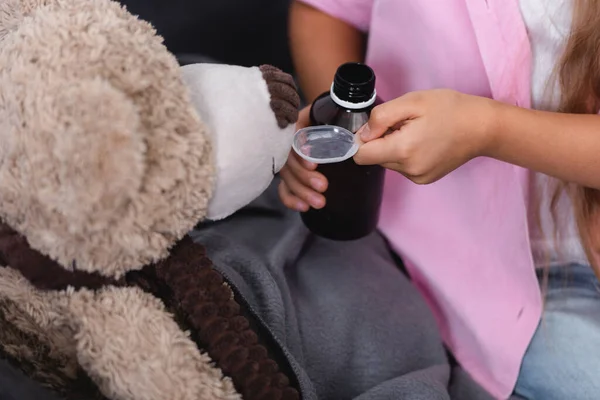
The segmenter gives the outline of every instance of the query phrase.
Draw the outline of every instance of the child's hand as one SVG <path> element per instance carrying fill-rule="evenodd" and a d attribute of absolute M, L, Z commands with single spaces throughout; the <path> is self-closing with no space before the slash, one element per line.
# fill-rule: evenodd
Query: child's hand
<path fill-rule="evenodd" d="M 325 198 L 322 194 L 327 188 L 328 183 L 326 178 L 320 173 L 315 171 L 317 165 L 309 162 L 301 158 L 292 150 L 289 155 L 288 160 L 280 172 L 281 181 L 278 189 L 280 198 L 284 205 L 289 208 L 298 211 L 306 211 L 311 207 L 317 209 L 324 207 L 325 203 Z M 300 113 L 296 128 L 300 129 L 309 125 L 309 113 L 310 107 L 305 107 Z"/>
<path fill-rule="evenodd" d="M 376 107 L 372 112 L 369 122 L 359 132 L 364 143 L 355 156 L 355 161 L 359 164 L 378 164 L 401 173 L 416 183 L 425 184 L 434 182 L 473 158 L 484 154 L 490 140 L 490 127 L 493 123 L 493 101 L 485 98 L 467 95 L 449 90 L 431 90 L 411 93 Z"/>

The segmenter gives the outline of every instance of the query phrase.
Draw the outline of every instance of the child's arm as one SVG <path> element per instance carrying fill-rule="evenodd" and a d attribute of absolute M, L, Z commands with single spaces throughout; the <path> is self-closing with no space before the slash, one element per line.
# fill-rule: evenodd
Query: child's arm
<path fill-rule="evenodd" d="M 490 99 L 463 94 L 448 90 L 431 90 L 410 93 L 375 108 L 368 123 L 359 134 L 365 143 L 355 157 L 356 162 L 363 164 L 380 164 L 403 174 L 417 183 L 424 184 L 433 182 L 475 157 L 482 156 L 490 157 L 588 187 L 600 189 L 600 115 L 580 115 L 535 111 L 504 104 Z"/>
<path fill-rule="evenodd" d="M 364 57 L 364 35 L 370 23 L 372 0 L 297 0 L 292 3 L 290 17 L 290 37 L 292 53 L 301 88 L 308 102 L 312 102 L 318 96 L 329 89 L 337 68 L 345 62 L 362 61 Z M 300 158 L 292 151 L 286 164 L 280 172 L 281 182 L 279 186 L 279 194 L 282 201 L 288 208 L 299 211 L 306 211 L 309 207 L 322 208 L 325 204 L 326 200 L 322 193 L 326 190 L 328 183 L 325 177 L 315 170 L 316 165 L 308 163 Z M 308 122 L 308 108 L 300 113 L 297 127 L 307 126 Z"/>
<path fill-rule="evenodd" d="M 581 115 L 546 112 L 529 110 L 497 103 L 494 114 L 494 122 L 489 133 L 490 141 L 487 152 L 490 157 L 518 165 L 591 188 L 600 189 L 600 115 Z"/>
<path fill-rule="evenodd" d="M 299 78 L 300 84 L 307 101 L 311 102 L 319 95 L 329 89 L 337 67 L 345 62 L 356 61 L 362 61 L 364 57 L 364 35 L 362 30 L 367 29 L 370 16 L 370 5 L 373 0 L 346 0 L 343 5 L 339 0 L 306 0 L 292 2 L 290 17 L 290 39 L 295 68 Z"/>

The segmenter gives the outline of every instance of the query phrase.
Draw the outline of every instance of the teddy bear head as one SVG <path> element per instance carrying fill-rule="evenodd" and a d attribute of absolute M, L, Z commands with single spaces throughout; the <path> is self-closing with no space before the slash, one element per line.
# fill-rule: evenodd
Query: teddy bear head
<path fill-rule="evenodd" d="M 219 65 L 189 65 L 181 68 L 173 55 L 169 53 L 151 25 L 134 17 L 118 4 L 104 0 L 3 0 L 0 4 L 0 174 L 0 219 L 26 239 L 32 248 L 51 258 L 66 270 L 93 273 L 114 278 L 166 257 L 170 248 L 201 220 L 224 218 L 252 200 L 266 188 L 285 161 L 290 148 L 299 99 L 291 76 L 269 66 L 250 68 Z"/>

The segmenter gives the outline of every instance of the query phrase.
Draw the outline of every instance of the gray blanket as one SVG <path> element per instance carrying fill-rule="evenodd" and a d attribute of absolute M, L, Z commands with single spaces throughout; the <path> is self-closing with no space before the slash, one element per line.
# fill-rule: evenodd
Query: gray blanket
<path fill-rule="evenodd" d="M 468 400 L 491 399 L 488 395 L 473 382 L 463 370 L 449 362 L 431 313 L 394 258 L 383 238 L 376 234 L 359 241 L 342 243 L 323 240 L 308 233 L 297 214 L 284 210 L 277 199 L 275 184 L 258 200 L 227 220 L 199 227 L 191 236 L 206 246 L 210 257 L 251 306 L 282 346 L 300 384 L 305 400 L 403 400 Z M 0 400 L 51 400 L 56 399 L 0 359 Z"/>
<path fill-rule="evenodd" d="M 315 237 L 306 230 L 297 214 L 284 209 L 278 202 L 275 182 L 262 197 L 227 220 L 201 226 L 191 235 L 208 248 L 209 255 L 217 266 L 239 290 L 291 355 L 306 397 L 327 400 L 355 399 L 360 400 L 408 399 L 415 400 L 462 399 L 475 400 L 492 398 L 481 389 L 458 366 L 451 366 L 431 313 L 419 294 L 402 271 L 383 238 L 378 234 L 353 242 L 334 242 Z"/>

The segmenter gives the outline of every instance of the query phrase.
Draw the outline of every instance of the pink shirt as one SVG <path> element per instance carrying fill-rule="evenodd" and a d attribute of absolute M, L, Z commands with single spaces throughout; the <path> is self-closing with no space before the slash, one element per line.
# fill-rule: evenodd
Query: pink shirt
<path fill-rule="evenodd" d="M 470 162 L 436 183 L 425 186 L 415 185 L 397 173 L 388 172 L 380 228 L 403 258 L 412 277 L 436 314 L 444 339 L 459 361 L 481 385 L 498 398 L 507 398 L 513 390 L 523 356 L 540 320 L 541 312 L 541 296 L 533 265 L 527 220 L 528 171 L 493 159 L 479 158 Z M 484 96 L 524 107 L 530 107 L 531 50 L 517 0 L 301 0 L 369 33 L 367 62 L 377 73 L 377 91 L 385 101 L 410 91 L 435 88 L 451 88 L 462 92 Z"/>

